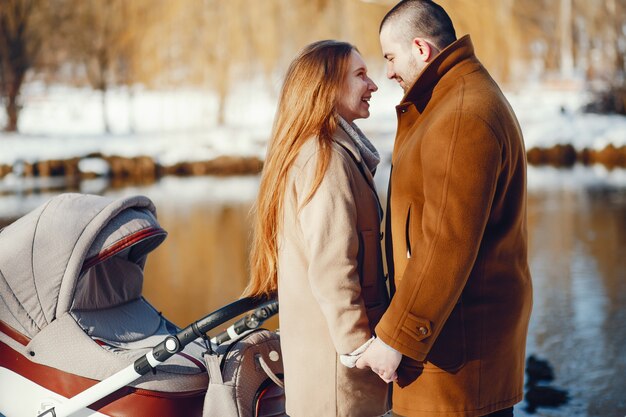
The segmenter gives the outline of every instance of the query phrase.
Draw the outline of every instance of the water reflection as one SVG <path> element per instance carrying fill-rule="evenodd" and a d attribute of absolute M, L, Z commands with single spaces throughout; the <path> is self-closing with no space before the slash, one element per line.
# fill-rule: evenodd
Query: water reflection
<path fill-rule="evenodd" d="M 557 378 L 555 384 L 569 389 L 573 401 L 561 410 L 542 411 L 541 416 L 567 416 L 571 415 L 594 416 L 623 415 L 626 410 L 626 400 L 621 392 L 626 384 L 626 256 L 626 189 L 607 182 L 589 184 L 579 187 L 560 186 L 535 189 L 529 196 L 529 212 L 530 260 L 533 277 L 535 302 L 532 316 L 527 350 L 549 359 L 554 366 Z"/>
<path fill-rule="evenodd" d="M 626 223 L 626 183 L 614 177 L 623 173 L 596 172 L 592 169 L 578 168 L 572 171 L 561 171 L 550 168 L 531 168 L 529 178 L 528 217 L 530 262 L 533 275 L 535 303 L 531 321 L 527 351 L 550 361 L 554 367 L 556 378 L 552 385 L 569 390 L 571 399 L 567 405 L 558 409 L 540 408 L 534 416 L 592 416 L 625 415 L 626 402 L 620 392 L 626 384 Z M 245 285 L 247 273 L 245 264 L 249 241 L 249 209 L 253 196 L 237 203 L 211 204 L 196 202 L 189 207 L 173 199 L 159 202 L 159 218 L 170 234 L 165 244 L 152 256 L 148 266 L 145 293 L 151 300 L 179 323 L 186 323 L 236 297 Z M 385 190 L 387 180 L 383 166 L 376 181 L 380 189 Z M 523 403 L 516 407 L 516 416 L 528 416 Z"/>
<path fill-rule="evenodd" d="M 162 225 L 169 233 L 168 239 L 150 257 L 145 273 L 144 294 L 156 305 L 163 309 L 167 316 L 180 325 L 184 325 L 239 297 L 247 282 L 247 255 L 249 243 L 249 230 L 247 219 L 249 203 L 236 203 L 219 207 L 211 204 L 201 204 L 186 208 L 159 208 L 159 218 Z"/>
<path fill-rule="evenodd" d="M 577 167 L 572 170 L 558 170 L 551 168 L 529 168 L 528 224 L 529 228 L 529 254 L 534 287 L 534 304 L 526 353 L 546 359 L 553 365 L 556 377 L 553 386 L 569 390 L 571 401 L 559 409 L 539 408 L 535 416 L 626 416 L 626 397 L 622 394 L 626 383 L 626 171 L 611 171 Z M 250 207 L 258 187 L 258 177 L 222 178 L 166 178 L 151 186 L 104 192 L 112 196 L 145 194 L 157 205 L 159 221 L 170 234 L 165 242 L 149 257 L 145 274 L 144 295 L 168 317 L 180 325 L 186 325 L 238 297 L 247 281 L 247 255 L 250 239 Z M 377 176 L 377 184 L 382 191 L 386 188 L 388 167 L 382 166 Z M 528 416 L 523 403 L 516 407 L 516 416 Z M 0 196 L 0 210 L 7 207 L 7 197 Z M 30 196 L 27 202 L 34 205 L 35 196 Z"/>

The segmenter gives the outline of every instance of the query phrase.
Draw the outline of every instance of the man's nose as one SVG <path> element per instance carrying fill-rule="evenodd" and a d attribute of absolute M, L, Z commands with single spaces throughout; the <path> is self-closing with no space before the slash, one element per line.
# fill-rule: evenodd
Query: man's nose
<path fill-rule="evenodd" d="M 386 75 L 388 79 L 392 79 L 395 77 L 395 73 L 392 66 L 391 62 L 388 62 L 387 65 L 387 71 Z"/>

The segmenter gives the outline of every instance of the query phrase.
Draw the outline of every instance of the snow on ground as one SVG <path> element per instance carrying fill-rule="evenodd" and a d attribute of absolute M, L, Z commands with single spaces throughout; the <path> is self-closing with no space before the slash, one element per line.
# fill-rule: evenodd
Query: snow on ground
<path fill-rule="evenodd" d="M 100 93 L 89 90 L 61 86 L 47 87 L 41 84 L 29 84 L 24 91 L 24 108 L 20 117 L 20 134 L 0 133 L 0 164 L 13 164 L 17 162 L 67 158 L 95 153 L 124 156 L 150 156 L 165 167 L 184 161 L 208 160 L 223 155 L 264 157 L 276 106 L 278 86 L 261 82 L 240 85 L 226 101 L 225 125 L 219 127 L 216 122 L 218 99 L 208 91 L 184 89 L 173 91 L 135 91 L 131 100 L 127 91 L 117 90 L 109 92 L 107 109 L 113 133 L 103 134 Z M 570 143 L 579 149 L 586 147 L 600 149 L 611 143 L 617 146 L 626 145 L 626 117 L 580 113 L 579 109 L 587 100 L 584 94 L 571 90 L 551 90 L 537 85 L 506 93 L 520 120 L 528 149 Z M 371 118 L 356 122 L 382 152 L 383 162 L 376 177 L 380 193 L 386 190 L 390 156 L 393 146 L 396 124 L 395 105 L 402 99 L 402 91 L 394 82 L 383 79 L 377 81 L 379 88 L 371 102 Z M 147 192 L 169 198 L 173 195 L 205 196 L 217 201 L 229 201 L 234 198 L 252 201 L 259 178 L 236 177 L 229 180 L 219 178 L 209 184 L 207 178 L 197 180 L 165 178 L 152 186 L 129 189 L 123 192 Z M 608 170 L 602 166 L 572 168 L 563 176 L 563 171 L 555 168 L 528 166 L 528 185 L 530 193 L 545 190 L 578 189 L 600 185 L 626 187 L 626 169 Z M 15 217 L 31 209 L 66 187 L 64 178 L 26 178 L 11 174 L 0 179 L 0 218 Z M 90 193 L 110 192 L 107 179 L 82 180 L 76 191 Z M 88 158 L 81 161 L 80 169 L 92 172 L 106 172 L 107 166 L 98 158 Z M 0 112 L 0 126 L 4 123 L 4 113 Z M 130 133 L 132 124 L 135 133 Z"/>
<path fill-rule="evenodd" d="M 60 86 L 48 87 L 40 83 L 33 83 L 24 88 L 22 100 L 24 104 L 19 123 L 20 134 L 0 133 L 0 164 L 12 164 L 18 160 L 29 161 L 67 158 L 97 152 L 107 155 L 134 156 L 143 155 L 152 157 L 163 165 L 171 165 L 178 162 L 212 159 L 219 155 L 264 156 L 266 143 L 269 136 L 276 106 L 278 86 L 259 81 L 239 84 L 226 101 L 224 126 L 218 126 L 216 120 L 218 100 L 209 90 L 183 89 L 168 91 L 136 90 L 132 96 L 124 89 L 110 91 L 107 96 L 107 114 L 110 121 L 111 133 L 104 133 L 100 92 L 89 89 Z M 601 149 L 611 143 L 617 146 L 626 145 L 626 117 L 606 115 L 584 114 L 578 110 L 588 99 L 582 92 L 550 90 L 538 85 L 506 93 L 519 118 L 528 148 L 570 143 L 577 149 L 588 148 Z M 373 140 L 384 154 L 389 154 L 392 150 L 396 119 L 394 106 L 401 100 L 402 92 L 394 82 L 382 78 L 377 83 L 381 89 L 374 94 L 371 104 L 371 118 L 356 122 Z M 0 125 L 4 125 L 5 115 L 0 111 Z"/>
<path fill-rule="evenodd" d="M 251 111 L 251 116 L 241 122 L 236 119 L 242 107 L 236 99 L 229 100 L 227 124 L 218 127 L 214 120 L 217 109 L 217 99 L 207 92 L 186 90 L 164 92 L 138 91 L 131 100 L 125 91 L 109 92 L 107 108 L 112 133 L 104 133 L 100 93 L 91 90 L 62 87 L 45 88 L 38 85 L 25 89 L 24 98 L 25 106 L 21 114 L 19 124 L 20 134 L 0 134 L 0 163 L 11 164 L 19 160 L 30 161 L 67 158 L 98 152 L 106 155 L 133 156 L 150 156 L 165 166 L 184 161 L 209 160 L 221 155 L 263 156 L 272 114 L 266 114 L 270 107 L 263 105 Z M 269 99 L 259 96 L 260 104 Z M 5 116 L 0 114 L 0 125 Z"/>
<path fill-rule="evenodd" d="M 580 192 L 597 187 L 622 189 L 626 188 L 626 169 L 614 169 L 610 170 L 598 164 L 590 167 L 577 165 L 566 170 L 548 166 L 537 167 L 529 165 L 527 169 L 527 186 L 530 193 L 537 192 L 554 192 L 559 191 Z"/>
<path fill-rule="evenodd" d="M 506 94 L 514 109 L 521 125 L 527 149 L 535 147 L 550 147 L 557 144 L 570 144 L 580 150 L 584 148 L 597 149 L 602 149 L 611 144 L 617 147 L 626 145 L 626 117 L 617 115 L 605 115 L 584 113 L 580 110 L 582 106 L 589 102 L 591 98 L 586 94 L 580 91 L 570 90 L 546 89 L 538 85 L 527 89 L 522 89 L 515 93 Z"/>

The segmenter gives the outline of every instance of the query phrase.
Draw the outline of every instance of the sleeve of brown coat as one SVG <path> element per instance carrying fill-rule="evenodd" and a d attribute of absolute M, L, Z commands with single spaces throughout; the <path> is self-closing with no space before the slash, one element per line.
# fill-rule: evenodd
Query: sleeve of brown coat
<path fill-rule="evenodd" d="M 355 201 L 351 186 L 352 179 L 348 161 L 338 150 L 333 149 L 328 169 L 319 187 L 309 202 L 300 209 L 298 217 L 309 262 L 308 277 L 312 292 L 325 316 L 333 343 L 338 354 L 348 354 L 367 341 L 371 336 L 369 325 L 361 295 L 361 290 L 357 266 L 358 248 L 358 239 Z M 299 205 L 308 196 L 313 184 L 317 166 L 317 159 L 314 154 L 305 164 L 296 181 Z"/>
<path fill-rule="evenodd" d="M 481 119 L 471 114 L 456 112 L 441 120 L 426 133 L 421 146 L 421 161 L 423 180 L 424 203 L 422 219 L 410 219 L 407 231 L 410 236 L 417 236 L 419 228 L 424 239 L 411 243 L 412 254 L 389 308 L 376 328 L 376 333 L 385 343 L 415 360 L 424 361 L 460 296 L 474 265 L 489 216 L 501 163 L 501 148 L 490 127 Z M 413 202 L 422 196 L 411 196 Z M 401 158 L 411 158 L 410 154 Z"/>

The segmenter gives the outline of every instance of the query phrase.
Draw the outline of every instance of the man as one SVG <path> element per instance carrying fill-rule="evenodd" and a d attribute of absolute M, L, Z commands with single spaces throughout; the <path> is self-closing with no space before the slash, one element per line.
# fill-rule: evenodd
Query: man
<path fill-rule="evenodd" d="M 376 328 L 377 338 L 357 361 L 359 368 L 369 367 L 388 382 L 394 381 L 393 410 L 397 415 L 451 417 L 512 416 L 514 404 L 522 400 L 526 337 L 532 302 L 532 290 L 527 258 L 525 152 L 521 132 L 514 113 L 499 88 L 475 56 L 469 35 L 457 40 L 452 22 L 446 12 L 434 2 L 425 0 L 403 0 L 383 18 L 380 29 L 380 41 L 387 64 L 387 77 L 397 81 L 406 93 L 397 108 L 398 126 L 393 153 L 386 222 L 386 240 L 391 287 L 394 294 L 389 308 Z"/>

